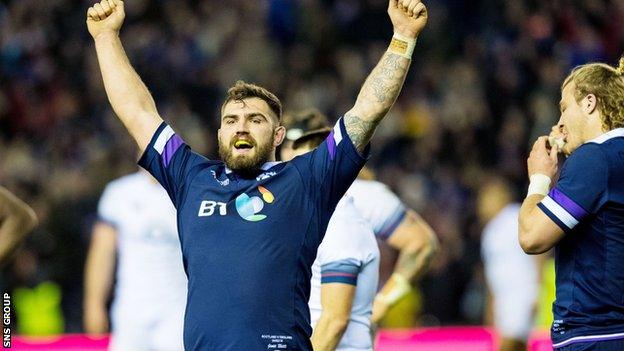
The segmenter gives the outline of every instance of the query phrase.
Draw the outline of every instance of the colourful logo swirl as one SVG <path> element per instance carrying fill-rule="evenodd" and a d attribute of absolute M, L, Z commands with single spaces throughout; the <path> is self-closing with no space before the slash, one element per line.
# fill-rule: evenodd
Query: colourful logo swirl
<path fill-rule="evenodd" d="M 258 186 L 258 190 L 261 194 L 262 198 L 255 196 L 251 197 L 245 193 L 240 194 L 235 200 L 235 204 L 238 214 L 244 219 L 252 222 L 264 220 L 267 216 L 263 214 L 257 214 L 264 208 L 264 202 L 271 204 L 275 199 L 274 195 L 267 189 L 261 186 Z"/>

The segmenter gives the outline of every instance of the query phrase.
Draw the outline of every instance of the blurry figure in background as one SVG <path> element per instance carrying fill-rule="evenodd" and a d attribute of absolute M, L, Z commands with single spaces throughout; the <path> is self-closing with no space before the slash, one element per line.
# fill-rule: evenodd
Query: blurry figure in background
<path fill-rule="evenodd" d="M 61 298 L 61 291 L 57 283 L 49 281 L 43 281 L 38 271 L 38 260 L 37 255 L 34 251 L 27 249 L 16 250 L 19 244 L 25 239 L 26 235 L 34 229 L 38 220 L 32 208 L 6 189 L 0 186 L 0 266 L 8 263 L 14 252 L 19 251 L 13 264 L 17 286 L 12 293 L 12 298 L 17 324 L 17 333 L 23 335 L 34 336 L 55 335 L 63 332 L 64 324 L 60 306 Z"/>
<path fill-rule="evenodd" d="M 371 319 L 373 323 L 378 323 L 392 306 L 409 293 L 412 287 L 428 266 L 430 260 L 437 248 L 438 243 L 436 235 L 429 225 L 417 214 L 413 210 L 406 208 L 399 198 L 382 183 L 372 180 L 373 176 L 369 169 L 363 168 L 359 176 L 347 191 L 347 195 L 353 198 L 354 205 L 360 215 L 365 218 L 377 238 L 387 243 L 390 247 L 399 251 L 398 259 L 393 273 L 375 298 Z M 326 116 L 317 110 L 311 109 L 289 115 L 284 121 L 288 141 L 283 144 L 280 152 L 283 160 L 288 159 L 301 144 L 307 142 L 309 138 L 315 138 L 315 133 L 310 133 L 320 126 L 330 126 Z"/>
<path fill-rule="evenodd" d="M 37 224 L 37 218 L 33 209 L 13 194 L 3 187 L 0 187 L 0 266 L 5 265 L 18 245 L 25 237 L 28 233 L 34 229 Z"/>
<path fill-rule="evenodd" d="M 559 351 L 624 351 L 624 237 L 624 110 L 624 56 L 616 68 L 600 63 L 590 63 L 575 68 L 561 85 L 560 118 L 556 128 L 551 131 L 551 141 L 547 135 L 537 138 L 527 162 L 530 185 L 519 216 L 519 242 L 526 253 L 535 254 L 555 248 L 556 272 L 556 300 L 553 306 L 554 321 L 551 330 L 552 346 Z M 567 156 L 559 174 L 559 152 Z M 553 134 L 561 134 L 561 144 Z"/>
<path fill-rule="evenodd" d="M 375 236 L 368 223 L 358 212 L 351 197 L 346 195 L 339 202 L 332 216 L 312 267 L 311 291 L 309 303 L 313 330 L 311 339 L 314 351 L 353 350 L 373 350 L 373 345 L 370 335 L 372 305 L 378 284 L 379 270 L 379 252 Z M 325 140 L 332 129 L 326 126 L 315 130 L 302 130 L 297 139 L 291 139 L 287 153 L 283 154 L 283 162 L 313 150 Z"/>
<path fill-rule="evenodd" d="M 283 117 L 283 124 L 286 129 L 286 135 L 284 140 L 280 147 L 280 157 L 282 161 L 287 161 L 306 152 L 300 152 L 306 149 L 307 145 L 313 143 L 316 139 L 318 135 L 322 135 L 327 126 L 331 125 L 326 116 L 316 109 L 311 108 L 292 114 L 285 113 Z M 296 141 L 299 148 L 296 150 L 292 147 Z M 328 131 L 324 134 L 327 134 L 331 131 Z"/>
<path fill-rule="evenodd" d="M 15 260 L 14 267 L 17 286 L 13 291 L 12 296 L 17 325 L 16 334 L 27 336 L 46 336 L 59 335 L 65 331 L 65 321 L 61 307 L 63 295 L 59 283 L 42 278 L 41 265 L 36 253 L 31 250 L 26 249 L 20 251 Z"/>
<path fill-rule="evenodd" d="M 520 204 L 514 202 L 514 195 L 511 187 L 503 179 L 495 178 L 486 182 L 480 189 L 477 200 L 477 208 L 480 221 L 485 224 L 482 236 L 482 255 L 486 279 L 489 291 L 487 305 L 494 326 L 501 337 L 500 351 L 526 351 L 527 340 L 533 328 L 534 322 L 534 315 L 538 297 L 539 283 L 539 263 L 534 257 L 528 256 L 524 253 L 517 240 L 518 220 Z"/>
<path fill-rule="evenodd" d="M 105 189 L 98 206 L 99 221 L 94 225 L 85 271 L 84 320 L 85 331 L 90 334 L 102 334 L 109 331 L 107 304 L 114 277 L 115 260 L 117 255 L 116 287 L 111 309 L 112 333 L 110 350 L 182 350 L 183 315 L 186 301 L 187 279 L 183 268 L 180 245 L 176 225 L 176 212 L 165 190 L 146 171 L 142 170 L 111 182 Z"/>
<path fill-rule="evenodd" d="M 412 288 L 427 269 L 431 259 L 437 250 L 438 242 L 436 234 L 427 222 L 414 211 L 406 207 L 397 196 L 385 185 L 377 181 L 360 179 L 363 174 L 372 173 L 365 167 L 364 170 L 349 189 L 347 195 L 353 197 L 355 206 L 363 217 L 367 219 L 378 239 L 386 243 L 391 249 L 398 250 L 398 256 L 393 273 L 376 295 L 373 307 L 372 322 L 378 324 L 384 317 L 389 309 L 410 293 Z"/>

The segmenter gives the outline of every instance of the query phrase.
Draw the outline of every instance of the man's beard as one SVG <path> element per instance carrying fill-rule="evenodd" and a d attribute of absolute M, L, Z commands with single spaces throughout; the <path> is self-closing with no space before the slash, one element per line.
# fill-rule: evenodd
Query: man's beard
<path fill-rule="evenodd" d="M 235 149 L 234 145 L 238 138 L 233 138 L 230 144 L 226 145 L 219 141 L 219 155 L 228 168 L 243 176 L 256 176 L 261 170 L 262 165 L 268 161 L 273 151 L 274 135 L 271 135 L 270 140 L 262 145 L 256 143 L 254 139 L 250 136 L 249 136 L 243 140 L 250 140 L 255 149 L 255 153 L 251 156 L 244 155 L 234 156 L 232 151 Z"/>

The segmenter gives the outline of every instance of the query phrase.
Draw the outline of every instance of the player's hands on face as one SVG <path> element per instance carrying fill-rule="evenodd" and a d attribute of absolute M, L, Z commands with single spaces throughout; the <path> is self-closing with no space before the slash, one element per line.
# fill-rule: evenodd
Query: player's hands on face
<path fill-rule="evenodd" d="M 394 28 L 394 32 L 409 38 L 416 38 L 425 26 L 427 22 L 428 14 L 425 5 L 419 0 L 389 0 L 388 12 Z"/>
<path fill-rule="evenodd" d="M 87 25 L 89 32 L 95 40 L 101 34 L 109 33 L 117 35 L 123 23 L 125 15 L 123 0 L 103 0 L 90 7 L 87 11 Z"/>
<path fill-rule="evenodd" d="M 551 148 L 550 150 L 547 148 L 548 136 L 541 136 L 534 144 L 527 161 L 529 176 L 536 174 L 543 174 L 553 179 L 557 173 L 558 167 L 558 163 L 557 148 Z"/>
<path fill-rule="evenodd" d="M 550 133 L 548 137 L 548 142 L 547 147 L 553 147 L 557 148 L 557 152 L 560 153 L 562 152 L 566 141 L 566 137 L 562 130 L 562 125 L 558 124 L 553 126 Z"/>

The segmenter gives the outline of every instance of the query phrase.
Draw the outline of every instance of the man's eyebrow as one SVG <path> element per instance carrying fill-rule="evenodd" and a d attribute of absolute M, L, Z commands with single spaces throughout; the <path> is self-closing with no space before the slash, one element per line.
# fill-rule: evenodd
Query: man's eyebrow
<path fill-rule="evenodd" d="M 258 112 L 255 112 L 247 114 L 244 116 L 247 118 L 255 117 L 259 116 L 265 119 L 266 120 L 268 120 L 266 116 L 263 114 Z"/>
<path fill-rule="evenodd" d="M 222 119 L 231 118 L 238 118 L 238 116 L 233 114 L 229 114 L 224 116 L 223 115 Z"/>

